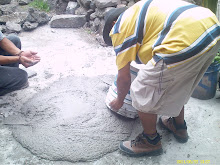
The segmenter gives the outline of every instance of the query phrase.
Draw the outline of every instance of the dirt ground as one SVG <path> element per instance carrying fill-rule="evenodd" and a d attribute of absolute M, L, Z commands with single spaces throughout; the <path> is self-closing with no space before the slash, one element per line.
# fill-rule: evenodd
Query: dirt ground
<path fill-rule="evenodd" d="M 12 120 L 5 125 L 4 117 L 9 117 L 15 114 L 21 114 L 25 108 L 37 98 L 39 101 L 38 105 L 48 104 L 47 100 L 39 99 L 41 93 L 45 95 L 49 89 L 54 89 L 54 84 L 61 82 L 61 87 L 66 85 L 63 81 L 69 81 L 68 77 L 85 77 L 93 79 L 99 77 L 99 81 L 103 94 L 107 93 L 107 89 L 112 83 L 117 72 L 115 64 L 115 56 L 111 47 L 104 47 L 99 44 L 92 33 L 86 30 L 80 29 L 51 29 L 48 24 L 30 32 L 22 32 L 19 36 L 22 42 L 23 50 L 36 50 L 41 58 L 41 62 L 27 70 L 30 74 L 34 73 L 38 74 L 29 79 L 30 86 L 28 88 L 8 94 L 4 96 L 0 97 L 0 114 L 0 131 L 0 165 L 67 165 L 76 164 L 81 165 L 85 164 L 102 165 L 106 164 L 113 165 L 137 165 L 150 164 L 154 165 L 189 164 L 220 164 L 220 99 L 218 99 L 220 93 L 218 90 L 215 98 L 208 100 L 199 100 L 192 97 L 186 107 L 186 120 L 190 137 L 188 143 L 182 144 L 175 141 L 174 137 L 164 130 L 158 127 L 158 131 L 162 136 L 162 141 L 164 152 L 161 156 L 134 158 L 128 157 L 119 152 L 116 144 L 112 143 L 114 147 L 103 154 L 86 159 L 74 161 L 73 157 L 67 159 L 61 158 L 66 156 L 65 153 L 58 153 L 60 157 L 54 157 L 47 154 L 40 154 L 36 146 L 30 147 L 25 142 L 26 138 L 30 140 L 35 139 L 34 144 L 38 140 L 34 137 L 36 134 L 27 133 L 28 130 L 16 125 L 25 123 L 16 123 L 17 119 Z M 129 123 L 109 112 L 109 110 L 104 108 L 104 98 L 99 100 L 100 104 L 97 108 L 101 107 L 113 118 L 115 123 L 121 121 L 132 129 L 127 138 L 132 139 L 142 130 L 138 119 L 131 121 L 133 126 L 129 126 Z M 75 155 L 65 142 L 63 146 L 64 151 L 68 148 L 69 155 Z M 98 99 L 99 92 L 92 96 Z M 51 147 L 50 138 L 48 138 L 48 147 Z M 85 84 L 81 81 L 82 90 Z M 93 118 L 100 117 L 94 114 Z M 108 128 L 113 127 L 109 123 Z M 43 146 L 47 146 L 46 142 Z M 58 123 L 58 120 L 53 121 Z M 87 152 L 85 147 L 85 153 Z"/>

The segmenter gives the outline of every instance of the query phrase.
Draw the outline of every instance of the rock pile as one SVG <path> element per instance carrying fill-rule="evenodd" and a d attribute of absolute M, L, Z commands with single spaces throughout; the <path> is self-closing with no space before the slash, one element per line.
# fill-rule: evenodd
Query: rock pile
<path fill-rule="evenodd" d="M 45 24 L 49 22 L 51 18 L 52 17 L 47 14 L 48 13 L 42 12 L 34 8 L 29 7 L 28 5 L 30 1 L 26 0 L 13 0 L 1 0 L 0 3 L 0 30 L 4 33 L 18 33 L 22 31 L 22 30 L 27 31 L 33 30 L 34 29 L 41 25 Z"/>
<path fill-rule="evenodd" d="M 58 15 L 54 16 L 51 21 L 50 24 L 51 27 L 56 28 L 54 27 L 59 27 L 70 28 L 83 26 L 88 27 L 94 32 L 100 33 L 101 35 L 104 24 L 104 16 L 106 12 L 113 8 L 128 6 L 128 7 L 131 6 L 136 2 L 140 0 L 76 0 L 65 2 L 67 1 L 63 0 L 63 4 L 66 4 L 66 7 L 64 11 L 59 11 Z M 77 23 L 79 24 L 73 24 L 73 22 Z"/>

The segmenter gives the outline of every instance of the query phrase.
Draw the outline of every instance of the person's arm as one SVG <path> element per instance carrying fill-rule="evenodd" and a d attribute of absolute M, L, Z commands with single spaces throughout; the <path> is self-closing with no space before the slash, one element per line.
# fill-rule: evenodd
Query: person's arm
<path fill-rule="evenodd" d="M 123 67 L 123 68 L 118 71 L 117 84 L 117 94 L 118 94 L 116 99 L 115 99 L 109 104 L 112 110 L 118 111 L 123 105 L 124 104 L 124 100 L 130 89 L 131 82 L 130 67 L 130 61 L 128 64 Z"/>
<path fill-rule="evenodd" d="M 28 67 L 32 66 L 36 64 L 40 61 L 40 57 L 38 55 L 37 57 L 37 52 L 31 51 L 22 51 L 18 48 L 9 40 L 5 37 L 0 41 L 0 47 L 7 52 L 12 55 L 16 56 L 17 57 L 10 56 L 12 57 L 1 57 L 0 60 L 0 65 L 8 64 L 16 62 L 20 62 L 23 66 Z M 20 55 L 20 59 L 19 57 Z"/>
<path fill-rule="evenodd" d="M 19 62 L 19 56 L 4 56 L 0 55 L 0 65 L 4 65 L 8 64 L 15 63 Z"/>
<path fill-rule="evenodd" d="M 28 67 L 32 66 L 36 64 L 41 60 L 39 59 L 31 59 L 27 57 L 23 56 L 4 56 L 0 55 L 0 65 L 4 65 L 14 63 L 20 63 L 25 67 L 27 68 Z"/>
<path fill-rule="evenodd" d="M 7 52 L 12 55 L 14 55 L 19 54 L 21 50 L 14 45 L 10 40 L 5 37 L 0 41 L 0 47 Z"/>

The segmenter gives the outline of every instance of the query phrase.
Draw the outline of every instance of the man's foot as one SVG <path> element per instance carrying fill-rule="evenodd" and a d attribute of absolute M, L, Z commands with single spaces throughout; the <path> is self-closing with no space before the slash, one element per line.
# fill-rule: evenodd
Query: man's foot
<path fill-rule="evenodd" d="M 188 136 L 186 123 L 185 120 L 183 125 L 177 125 L 175 121 L 175 118 L 163 116 L 159 118 L 159 123 L 162 127 L 166 129 L 170 132 L 172 132 L 174 136 L 177 140 L 178 142 L 183 143 L 184 143 L 188 141 Z"/>
<path fill-rule="evenodd" d="M 129 156 L 133 156 L 136 157 L 148 155 L 151 156 L 155 155 L 159 155 L 163 152 L 161 143 L 160 139 L 161 139 L 160 135 L 157 133 L 155 138 L 152 141 L 146 134 L 142 133 L 141 134 L 137 136 L 135 140 L 121 142 L 119 146 L 119 149 L 123 152 L 129 155 Z"/>

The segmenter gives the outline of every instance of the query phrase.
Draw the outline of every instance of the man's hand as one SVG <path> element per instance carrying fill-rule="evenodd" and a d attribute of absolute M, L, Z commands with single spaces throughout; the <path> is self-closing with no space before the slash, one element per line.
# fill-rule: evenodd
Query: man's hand
<path fill-rule="evenodd" d="M 109 105 L 112 110 L 116 112 L 122 107 L 124 103 L 123 100 L 121 101 L 117 98 L 115 99 L 111 102 L 110 103 Z"/>
<path fill-rule="evenodd" d="M 20 62 L 23 66 L 27 68 L 36 64 L 40 61 L 40 57 L 39 59 L 37 55 L 36 59 L 35 56 L 34 56 L 30 58 L 27 57 L 22 55 L 21 57 L 20 55 Z"/>
<path fill-rule="evenodd" d="M 130 62 L 118 71 L 117 82 L 117 98 L 112 101 L 109 105 L 110 106 L 112 110 L 116 111 L 116 112 L 123 106 L 124 100 L 126 96 L 127 95 L 130 88 L 131 81 L 130 68 Z"/>
<path fill-rule="evenodd" d="M 37 57 L 37 52 L 32 51 L 28 50 L 30 51 L 25 51 L 21 53 L 21 56 L 24 56 L 28 58 L 33 60 L 37 60 L 40 61 L 40 57 L 38 55 Z"/>

